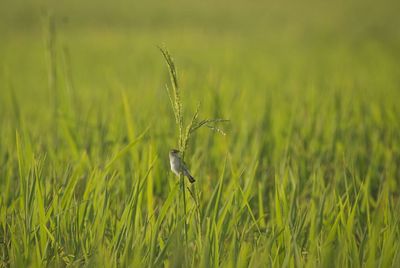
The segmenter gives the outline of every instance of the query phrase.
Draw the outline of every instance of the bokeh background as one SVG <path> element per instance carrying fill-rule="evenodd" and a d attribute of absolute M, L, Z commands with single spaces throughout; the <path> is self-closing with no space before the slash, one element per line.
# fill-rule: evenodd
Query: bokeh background
<path fill-rule="evenodd" d="M 354 88 L 362 88 L 362 95 L 371 88 L 377 94 L 398 86 L 399 32 L 398 6 L 397 1 L 383 1 L 379 3 L 372 1 L 216 1 L 83 1 L 2 1 L 0 11 L 2 80 L 14 74 L 18 74 L 18 79 L 11 79 L 16 94 L 30 95 L 31 102 L 44 104 L 35 106 L 45 111 L 47 78 L 46 51 L 47 14 L 53 15 L 56 27 L 57 61 L 61 65 L 64 47 L 68 50 L 70 70 L 76 88 L 83 96 L 87 93 L 94 98 L 113 89 L 115 83 L 120 83 L 129 92 L 147 92 L 140 97 L 153 99 L 157 95 L 163 94 L 159 89 L 163 87 L 166 70 L 156 46 L 167 46 L 176 58 L 182 77 L 184 88 L 198 99 L 217 88 L 220 82 L 230 88 L 222 101 L 232 102 L 232 92 L 269 92 L 284 91 L 287 87 L 299 89 L 313 85 L 320 91 L 326 91 L 346 83 L 354 83 Z M 6 86 L 3 82 L 3 101 Z M 254 102 L 260 99 L 251 94 Z"/>

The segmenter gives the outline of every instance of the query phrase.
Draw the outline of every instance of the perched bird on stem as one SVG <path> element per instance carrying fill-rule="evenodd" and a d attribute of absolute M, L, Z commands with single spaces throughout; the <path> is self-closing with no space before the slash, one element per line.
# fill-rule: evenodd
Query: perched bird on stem
<path fill-rule="evenodd" d="M 190 173 L 186 165 L 182 160 L 180 153 L 181 153 L 179 150 L 173 149 L 171 151 L 170 149 L 169 155 L 171 170 L 178 176 L 180 176 L 181 173 L 188 178 L 188 179 L 190 183 L 194 183 L 196 181 Z"/>

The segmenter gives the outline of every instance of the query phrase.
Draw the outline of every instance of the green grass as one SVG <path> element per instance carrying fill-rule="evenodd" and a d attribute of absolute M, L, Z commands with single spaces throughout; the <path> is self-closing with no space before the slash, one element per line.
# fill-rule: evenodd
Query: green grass
<path fill-rule="evenodd" d="M 154 267 L 400 267 L 400 91 L 400 25 L 397 2 L 342 1 L 268 2 L 255 1 L 189 2 L 179 0 L 143 3 L 94 1 L 68 1 L 61 3 L 26 1 L 2 1 L 0 8 L 0 266 L 25 267 L 59 266 Z M 191 186 L 169 172 L 168 150 L 180 147 L 197 182 Z M 230 119 L 227 123 L 211 125 L 222 129 L 226 136 L 206 127 L 191 131 L 207 119 Z M 169 48 L 177 73 L 166 63 L 157 46 Z M 51 13 L 50 19 L 43 14 L 43 9 Z"/>

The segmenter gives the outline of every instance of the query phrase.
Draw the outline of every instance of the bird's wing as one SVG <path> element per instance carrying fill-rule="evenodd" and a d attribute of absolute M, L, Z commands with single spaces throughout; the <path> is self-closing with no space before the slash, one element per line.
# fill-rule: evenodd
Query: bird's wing
<path fill-rule="evenodd" d="M 182 161 L 183 167 L 183 169 L 188 170 L 186 162 Z"/>

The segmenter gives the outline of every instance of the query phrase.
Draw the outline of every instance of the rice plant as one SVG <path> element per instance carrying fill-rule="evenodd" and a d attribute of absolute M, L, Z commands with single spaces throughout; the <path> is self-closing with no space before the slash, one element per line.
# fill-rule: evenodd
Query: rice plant
<path fill-rule="evenodd" d="M 198 121 L 200 106 L 199 104 L 191 120 L 186 127 L 184 127 L 183 104 L 181 99 L 180 90 L 178 82 L 177 71 L 173 60 L 167 49 L 160 48 L 168 67 L 170 80 L 172 87 L 171 91 L 166 84 L 166 89 L 170 100 L 172 109 L 175 117 L 175 121 L 178 131 L 178 143 L 182 161 L 184 161 L 185 154 L 190 138 L 194 133 L 194 132 L 202 127 L 207 127 L 224 135 L 226 134 L 219 128 L 214 125 L 217 123 L 227 122 L 229 120 L 223 119 L 207 119 Z M 188 264 L 187 259 L 186 249 L 188 246 L 187 222 L 188 220 L 187 216 L 186 193 L 184 174 L 180 173 L 180 186 L 182 207 L 180 208 L 183 212 L 180 218 L 176 219 L 180 222 L 183 222 L 184 239 L 185 243 L 182 248 L 185 250 L 185 266 Z M 198 197 L 195 186 L 193 188 L 194 193 L 188 189 L 196 203 Z M 197 209 L 199 209 L 198 204 L 196 204 Z"/>

